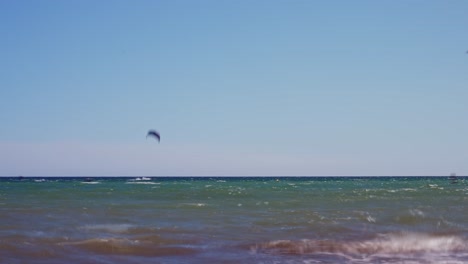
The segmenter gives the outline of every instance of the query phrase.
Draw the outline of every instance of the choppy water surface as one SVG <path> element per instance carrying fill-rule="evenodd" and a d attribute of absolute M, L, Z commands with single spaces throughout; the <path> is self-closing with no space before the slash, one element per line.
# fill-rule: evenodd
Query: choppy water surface
<path fill-rule="evenodd" d="M 0 263 L 402 263 L 468 263 L 468 185 L 464 177 L 452 182 L 445 177 L 421 177 L 413 178 L 391 177 L 355 178 L 336 177 L 326 178 L 159 178 L 142 178 L 0 178 Z"/>

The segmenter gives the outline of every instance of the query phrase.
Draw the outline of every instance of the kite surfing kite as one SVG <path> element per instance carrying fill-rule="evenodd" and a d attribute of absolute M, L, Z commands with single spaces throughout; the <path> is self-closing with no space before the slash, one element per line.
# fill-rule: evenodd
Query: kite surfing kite
<path fill-rule="evenodd" d="M 149 130 L 146 137 L 148 138 L 148 136 L 150 136 L 155 137 L 158 141 L 159 143 L 160 141 L 160 135 L 157 131 L 153 130 Z"/>

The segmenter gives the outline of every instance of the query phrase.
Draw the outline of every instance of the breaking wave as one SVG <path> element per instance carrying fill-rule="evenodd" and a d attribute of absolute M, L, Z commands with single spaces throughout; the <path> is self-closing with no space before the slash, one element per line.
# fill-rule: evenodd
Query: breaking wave
<path fill-rule="evenodd" d="M 427 254 L 432 259 L 436 256 L 464 256 L 468 258 L 468 241 L 456 235 L 435 235 L 416 233 L 402 232 L 380 235 L 373 239 L 358 241 L 309 240 L 311 239 L 296 240 L 276 240 L 256 245 L 250 248 L 254 253 L 281 254 L 303 255 L 310 254 L 335 254 L 350 259 L 395 258 L 407 258 L 422 257 Z"/>

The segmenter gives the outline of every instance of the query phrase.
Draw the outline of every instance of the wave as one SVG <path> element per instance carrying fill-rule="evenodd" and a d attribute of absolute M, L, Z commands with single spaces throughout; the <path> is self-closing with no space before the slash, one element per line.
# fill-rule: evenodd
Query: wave
<path fill-rule="evenodd" d="M 178 237 L 166 233 L 171 230 L 155 229 L 124 224 L 104 224 L 102 225 L 92 225 L 83 227 L 91 232 L 82 235 L 91 236 L 87 238 L 76 239 L 65 236 L 48 236 L 54 234 L 49 234 L 46 236 L 37 236 L 14 234 L 16 235 L 3 236 L 0 240 L 0 263 L 21 263 L 17 260 L 21 258 L 30 260 L 39 258 L 45 260 L 41 263 L 52 263 L 46 260 L 55 257 L 61 258 L 65 256 L 69 250 L 77 250 L 87 252 L 86 256 L 91 254 L 106 255 L 149 256 L 176 256 L 196 254 L 200 252 L 199 241 L 182 237 Z M 95 234 L 93 230 L 108 231 L 111 233 L 105 234 Z M 35 261 L 26 261 L 23 263 L 31 263 Z"/>
<path fill-rule="evenodd" d="M 87 225 L 83 227 L 84 230 L 91 231 L 101 231 L 113 233 L 124 233 L 128 232 L 131 228 L 134 228 L 134 226 L 130 224 L 97 224 L 95 225 Z"/>
<path fill-rule="evenodd" d="M 151 180 L 151 178 L 147 177 L 137 177 L 139 178 L 134 179 L 138 181 L 141 180 L 145 181 L 146 180 Z"/>
<path fill-rule="evenodd" d="M 404 257 L 410 257 L 419 256 L 427 254 L 438 254 L 446 255 L 459 254 L 468 255 L 468 241 L 456 235 L 436 235 L 405 232 L 380 235 L 373 239 L 358 241 L 309 240 L 311 239 L 305 239 L 296 241 L 290 240 L 276 240 L 256 245 L 250 248 L 252 251 L 258 253 L 283 254 L 301 255 L 308 254 L 334 254 L 346 257 L 350 259 L 358 258 L 363 259 L 371 257 L 393 257 L 397 256 Z"/>
<path fill-rule="evenodd" d="M 138 177 L 136 178 L 128 180 L 131 181 L 151 181 L 152 179 L 153 178 L 145 177 Z"/>
<path fill-rule="evenodd" d="M 125 183 L 128 184 L 150 184 L 152 185 L 157 184 L 161 184 L 159 183 L 154 182 L 142 181 L 129 181 Z"/>
<path fill-rule="evenodd" d="M 80 183 L 84 184 L 98 184 L 101 182 L 95 181 L 84 181 Z"/>
<path fill-rule="evenodd" d="M 179 205 L 183 206 L 194 207 L 204 207 L 208 205 L 205 203 L 182 203 Z"/>
<path fill-rule="evenodd" d="M 158 237 L 144 238 L 139 239 L 117 238 L 95 238 L 86 240 L 71 242 L 63 242 L 58 244 L 61 246 L 71 246 L 75 247 L 98 254 L 124 255 L 147 256 L 159 256 L 182 255 L 193 254 L 198 251 L 194 249 L 181 246 L 171 245 L 166 241 L 162 240 Z"/>

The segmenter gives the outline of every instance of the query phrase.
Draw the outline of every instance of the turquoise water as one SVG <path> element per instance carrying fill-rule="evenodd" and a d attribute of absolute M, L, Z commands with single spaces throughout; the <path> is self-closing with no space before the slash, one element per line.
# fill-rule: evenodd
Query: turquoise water
<path fill-rule="evenodd" d="M 468 263 L 468 213 L 466 204 L 468 199 L 468 181 L 460 176 L 456 182 L 443 177 L 373 177 L 351 178 L 342 177 L 294 178 L 289 177 L 215 178 L 119 178 L 108 177 L 104 178 L 0 178 L 0 263 L 403 263 Z"/>

